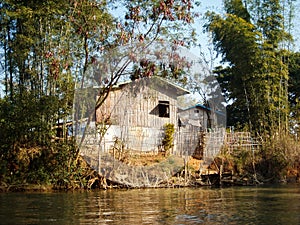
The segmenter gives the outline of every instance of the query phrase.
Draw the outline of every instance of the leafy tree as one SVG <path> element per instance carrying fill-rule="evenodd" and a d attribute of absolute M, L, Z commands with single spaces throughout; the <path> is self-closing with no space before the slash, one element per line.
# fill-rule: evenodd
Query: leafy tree
<path fill-rule="evenodd" d="M 292 132 L 298 136 L 300 135 L 299 131 L 300 111 L 300 53 L 292 53 L 289 58 L 289 84 L 288 88 L 289 96 L 289 100 L 291 112 L 291 128 Z"/>
<path fill-rule="evenodd" d="M 100 30 L 105 29 L 113 23 L 104 3 L 99 4 L 95 1 L 65 1 L 55 0 L 46 2 L 24 1 L 1 1 L 0 6 L 1 28 L 0 33 L 3 64 L 5 91 L 6 96 L 1 101 L 1 141 L 0 145 L 1 151 L 1 164 L 6 172 L 5 174 L 20 174 L 20 171 L 29 173 L 31 164 L 22 163 L 20 157 L 24 148 L 29 156 L 32 148 L 38 148 L 42 157 L 44 148 L 60 148 L 53 139 L 56 134 L 55 128 L 58 123 L 64 122 L 63 128 L 66 132 L 66 124 L 72 108 L 75 80 L 84 79 L 80 72 L 85 70 L 87 62 L 91 60 L 90 49 L 96 49 L 90 42 L 95 41 L 95 45 L 105 38 L 108 33 Z M 37 161 L 35 158 L 29 157 L 28 160 L 42 168 L 47 157 L 42 158 Z M 64 136 L 64 141 L 72 145 L 73 143 Z M 81 31 L 77 24 L 82 24 L 85 30 Z M 31 172 L 39 171 L 35 165 Z M 70 161 L 69 156 L 65 160 Z M 100 41 L 96 41 L 99 37 Z"/>
<path fill-rule="evenodd" d="M 280 43 L 290 40 L 290 36 L 285 31 L 283 26 L 282 7 L 279 1 L 247 2 L 247 9 L 241 0 L 226 0 L 224 3 L 227 14 L 223 17 L 212 13 L 207 14 L 209 21 L 206 27 L 213 35 L 213 40 L 216 49 L 223 57 L 223 61 L 228 63 L 228 68 L 217 68 L 216 73 L 219 81 L 230 104 L 228 108 L 228 117 L 233 120 L 228 124 L 237 126 L 246 127 L 256 134 L 272 134 L 283 130 L 287 130 L 287 125 L 289 110 L 287 96 L 287 86 L 288 76 L 287 67 L 284 61 L 285 52 L 280 47 Z M 255 14 L 248 10 L 252 8 L 260 9 L 259 13 Z M 237 115 L 233 119 L 231 115 Z"/>
<path fill-rule="evenodd" d="M 174 145 L 173 140 L 174 142 L 174 135 L 175 131 L 174 124 L 169 124 L 169 123 L 164 125 L 164 137 L 162 141 L 162 145 L 164 149 L 164 154 L 167 156 L 169 156 L 170 152 L 170 150 Z"/>

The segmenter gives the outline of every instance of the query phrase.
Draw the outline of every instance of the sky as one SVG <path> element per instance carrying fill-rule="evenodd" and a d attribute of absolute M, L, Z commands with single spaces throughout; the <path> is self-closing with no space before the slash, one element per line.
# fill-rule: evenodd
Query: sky
<path fill-rule="evenodd" d="M 198 52 L 194 49 L 193 48 L 193 53 L 195 53 L 198 55 L 200 51 L 204 51 L 207 55 L 209 53 L 208 48 L 212 48 L 212 46 L 210 43 L 209 39 L 208 34 L 203 32 L 203 27 L 206 21 L 203 18 L 204 14 L 208 11 L 212 11 L 222 13 L 223 9 L 222 8 L 223 4 L 223 0 L 202 0 L 199 9 L 200 16 L 199 17 L 195 19 L 195 23 L 194 25 L 199 36 L 201 48 L 199 45 Z"/>
<path fill-rule="evenodd" d="M 199 47 L 191 49 L 192 53 L 196 55 L 196 56 L 200 56 L 200 51 L 203 51 L 202 52 L 207 60 L 210 60 L 210 54 L 211 56 L 209 49 L 212 49 L 213 47 L 211 43 L 207 33 L 203 33 L 203 28 L 202 28 L 205 23 L 205 22 L 202 17 L 206 11 L 213 11 L 217 13 L 224 13 L 223 4 L 223 0 L 200 0 L 201 4 L 199 8 L 200 16 L 200 17 L 196 19 L 195 24 L 196 29 L 199 36 L 201 46 L 201 50 Z M 295 43 L 293 49 L 290 49 L 295 52 L 299 52 L 300 50 L 300 13 L 298 13 L 300 10 L 300 0 L 295 0 L 294 3 L 295 5 L 293 22 L 294 26 L 291 32 L 294 38 Z M 220 59 L 219 59 L 214 62 L 212 62 L 214 67 L 217 63 L 218 64 Z"/>

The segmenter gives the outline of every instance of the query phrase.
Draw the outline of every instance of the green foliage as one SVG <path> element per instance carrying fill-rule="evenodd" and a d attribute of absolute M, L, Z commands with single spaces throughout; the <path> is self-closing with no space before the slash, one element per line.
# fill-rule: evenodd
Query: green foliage
<path fill-rule="evenodd" d="M 56 123 L 52 124 L 48 121 L 57 121 L 60 109 L 60 99 L 54 96 L 45 96 L 37 98 L 30 93 L 24 91 L 22 95 L 14 97 L 15 101 L 11 101 L 9 98 L 0 99 L 0 125 L 1 129 L 0 138 L 0 180 L 6 184 L 39 184 L 63 186 L 65 187 L 72 186 L 80 187 L 84 185 L 84 181 L 81 175 L 80 168 L 77 164 L 77 150 L 73 141 L 66 139 L 56 142 L 54 138 L 56 134 L 54 127 Z"/>
<path fill-rule="evenodd" d="M 47 166 L 47 174 L 51 174 L 51 183 L 58 188 L 66 188 L 66 189 L 70 188 L 74 189 L 75 188 L 82 188 L 87 187 L 88 178 L 87 177 L 90 169 L 84 162 L 78 159 L 77 154 L 77 148 L 74 142 L 71 141 L 66 143 L 66 142 L 57 143 L 53 146 L 51 150 L 51 154 L 45 157 L 45 160 L 50 160 Z"/>
<path fill-rule="evenodd" d="M 46 147 L 41 147 L 39 146 L 27 148 L 18 148 L 14 155 L 9 158 L 1 158 L 1 177 L 2 184 L 11 185 L 37 184 L 42 185 L 50 185 L 54 188 L 62 188 L 66 189 L 73 188 L 82 188 L 87 186 L 87 181 L 86 176 L 90 169 L 81 162 L 77 160 L 76 155 L 77 150 L 74 142 L 70 141 L 68 143 L 60 142 L 54 142 Z"/>
<path fill-rule="evenodd" d="M 235 149 L 229 153 L 228 153 L 226 148 L 224 148 L 222 156 L 228 161 L 232 162 L 233 170 L 241 177 L 251 177 L 255 179 L 259 182 L 267 183 L 270 182 L 277 182 L 288 179 L 288 176 L 291 174 L 296 175 L 299 171 L 300 154 L 299 141 L 295 140 L 293 137 L 288 134 L 284 134 L 282 135 L 275 135 L 266 141 L 262 142 L 259 148 L 252 149 L 241 147 Z"/>
<path fill-rule="evenodd" d="M 285 131 L 289 128 L 287 123 L 289 112 L 287 93 L 288 71 L 285 62 L 285 57 L 286 53 L 279 48 L 279 44 L 285 41 L 289 41 L 290 37 L 285 31 L 283 25 L 284 19 L 281 14 L 282 10 L 279 1 L 268 1 L 259 6 L 260 14 L 247 10 L 257 7 L 258 2 L 251 2 L 246 8 L 241 1 L 233 0 L 225 1 L 225 9 L 227 13 L 224 18 L 211 12 L 206 15 L 209 21 L 206 27 L 208 31 L 212 32 L 214 45 L 217 51 L 222 54 L 224 62 L 230 63 L 226 68 L 217 68 L 215 73 L 220 84 L 230 104 L 228 107 L 228 125 L 235 126 L 240 125 L 248 127 L 252 133 L 257 134 L 272 135 L 274 132 Z"/>
<path fill-rule="evenodd" d="M 300 151 L 299 146 L 299 142 L 294 139 L 288 135 L 277 135 L 272 137 L 268 141 L 264 142 L 261 150 L 257 155 L 255 164 L 257 172 L 267 181 L 278 181 L 285 178 L 288 174 L 288 170 L 297 170 L 297 161 L 300 157 L 299 153 Z"/>
<path fill-rule="evenodd" d="M 248 11 L 244 6 L 242 1 L 240 0 L 225 0 L 224 3 L 225 8 L 227 12 L 227 13 L 231 14 L 236 15 L 241 18 L 248 22 L 250 22 L 250 15 Z"/>
<path fill-rule="evenodd" d="M 291 115 L 290 124 L 290 129 L 293 134 L 299 137 L 300 133 L 300 125 L 299 127 L 300 119 L 300 53 L 292 53 L 289 57 L 289 87 L 288 85 L 289 100 L 291 112 L 290 117 Z"/>
<path fill-rule="evenodd" d="M 15 98 L 16 102 L 8 99 L 2 99 L 0 105 L 1 111 L 0 115 L 1 127 L 3 132 L 1 132 L 1 144 L 5 144 L 7 146 L 11 146 L 11 148 L 18 146 L 30 146 L 35 145 L 44 144 L 48 142 L 51 135 L 46 118 L 44 117 L 48 116 L 50 117 L 56 115 L 53 113 L 58 111 L 56 104 L 57 102 L 55 98 L 52 99 L 52 105 L 49 104 L 47 109 L 43 103 L 44 99 L 37 99 L 33 97 L 31 93 L 24 92 L 23 94 Z"/>
<path fill-rule="evenodd" d="M 162 77 L 166 79 L 169 79 L 182 84 L 185 85 L 187 81 L 188 71 L 189 70 L 188 63 L 184 57 L 180 57 L 178 53 L 173 53 L 171 57 L 167 59 L 167 61 L 170 62 L 176 61 L 173 63 L 171 63 L 167 64 L 162 62 L 166 60 L 166 59 L 162 60 L 161 58 L 163 54 L 164 53 L 160 54 L 157 50 L 157 56 L 156 54 L 157 59 L 152 61 L 144 59 L 142 59 L 139 63 L 134 65 L 129 79 L 134 80 L 145 77 L 158 76 Z M 165 51 L 165 49 L 162 50 Z"/>
<path fill-rule="evenodd" d="M 174 137 L 175 129 L 174 124 L 171 124 L 169 123 L 164 125 L 164 137 L 162 141 L 162 145 L 164 149 L 166 157 L 167 156 L 170 154 L 170 150 L 174 145 Z"/>
<path fill-rule="evenodd" d="M 126 7 L 125 22 L 124 24 L 120 24 L 119 28 L 123 31 L 118 34 L 118 39 L 126 43 L 130 40 L 137 40 L 141 42 L 145 40 L 150 41 L 157 39 L 162 39 L 172 43 L 188 46 L 195 40 L 195 32 L 193 27 L 188 25 L 194 22 L 194 18 L 196 18 L 197 14 L 194 10 L 194 2 L 190 0 L 185 1 L 179 0 L 166 1 L 164 0 L 138 1 L 125 0 L 118 3 Z"/>

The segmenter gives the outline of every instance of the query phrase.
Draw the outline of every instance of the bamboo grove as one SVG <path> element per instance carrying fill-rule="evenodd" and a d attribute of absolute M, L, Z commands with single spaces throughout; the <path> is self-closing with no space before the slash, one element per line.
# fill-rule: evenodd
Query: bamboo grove
<path fill-rule="evenodd" d="M 233 102 L 228 108 L 231 125 L 235 125 L 246 126 L 252 133 L 260 135 L 268 135 L 272 136 L 274 133 L 285 132 L 289 131 L 289 126 L 290 106 L 288 101 L 289 61 L 291 52 L 288 51 L 291 46 L 292 37 L 289 31 L 291 26 L 290 21 L 292 10 L 292 1 L 283 2 L 277 1 L 247 1 L 246 5 L 241 1 L 225 1 L 224 4 L 227 15 L 222 17 L 213 13 L 207 15 L 210 22 L 206 28 L 213 33 L 213 40 L 218 51 L 223 57 L 223 61 L 228 63 L 228 67 L 218 68 L 217 72 L 220 83 L 226 91 L 228 100 Z"/>
<path fill-rule="evenodd" d="M 244 170 L 254 174 L 258 171 L 261 176 L 270 180 L 282 179 L 292 173 L 299 174 L 299 164 L 300 160 L 299 153 L 299 77 L 299 54 L 292 51 L 293 47 L 293 37 L 291 33 L 293 26 L 293 18 L 295 10 L 293 1 L 265 0 L 260 1 L 224 0 L 225 15 L 220 15 L 210 11 L 206 14 L 208 21 L 205 27 L 207 31 L 212 32 L 213 45 L 222 58 L 223 66 L 215 67 L 215 73 L 228 103 L 227 108 L 227 126 L 233 126 L 239 130 L 249 131 L 255 136 L 261 139 L 262 147 L 255 157 L 247 157 L 248 163 L 243 163 Z M 236 162 L 241 160 L 237 157 Z"/>

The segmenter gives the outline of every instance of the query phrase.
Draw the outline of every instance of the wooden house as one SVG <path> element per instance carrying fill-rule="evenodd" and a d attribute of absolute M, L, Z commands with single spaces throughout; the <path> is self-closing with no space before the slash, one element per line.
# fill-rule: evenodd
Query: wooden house
<path fill-rule="evenodd" d="M 189 130 L 195 130 L 202 131 L 210 129 L 218 128 L 219 126 L 223 126 L 225 121 L 226 121 L 226 116 L 223 112 L 217 111 L 212 110 L 212 109 L 201 104 L 197 104 L 193 106 L 186 109 L 179 109 L 178 113 L 178 117 L 182 126 L 183 127 Z"/>
<path fill-rule="evenodd" d="M 206 130 L 206 129 L 211 127 L 213 122 L 214 118 L 210 109 L 205 106 L 201 104 L 197 104 L 193 106 L 186 109 L 179 109 L 178 113 L 180 122 L 182 126 L 183 127 L 189 130 Z"/>
<path fill-rule="evenodd" d="M 96 110 L 96 123 L 100 124 L 105 124 L 108 129 L 104 137 L 103 144 L 104 149 L 107 150 L 111 148 L 115 142 L 116 139 L 122 140 L 127 149 L 139 151 L 155 151 L 161 144 L 163 136 L 163 129 L 164 125 L 169 123 L 174 124 L 176 131 L 178 127 L 178 122 L 177 97 L 189 93 L 188 91 L 164 79 L 153 76 L 155 77 L 144 78 L 129 82 L 122 83 L 114 87 L 110 92 L 104 103 Z"/>
<path fill-rule="evenodd" d="M 209 151 L 213 154 L 220 149 L 220 145 L 223 143 L 222 138 L 224 139 L 224 129 L 219 129 L 224 125 L 222 123 L 226 115 L 219 111 L 213 111 L 212 109 L 201 104 L 197 104 L 193 106 L 186 109 L 179 109 L 178 113 L 178 117 L 180 128 L 178 134 L 179 143 L 181 143 L 180 149 L 184 152 L 180 154 L 186 154 L 191 155 L 195 158 L 199 159 L 203 159 L 204 155 L 204 146 L 206 146 L 206 154 L 207 156 Z"/>

